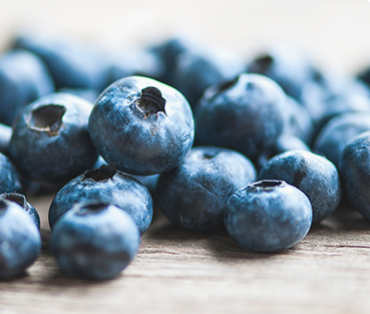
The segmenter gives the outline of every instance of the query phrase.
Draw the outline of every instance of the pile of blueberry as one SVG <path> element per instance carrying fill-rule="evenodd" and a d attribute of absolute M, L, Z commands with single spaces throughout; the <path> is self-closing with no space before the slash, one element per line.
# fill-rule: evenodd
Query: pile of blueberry
<path fill-rule="evenodd" d="M 9 51 L 0 56 L 0 194 L 0 278 L 8 278 L 22 273 L 39 255 L 41 244 L 39 215 L 22 193 L 35 193 L 42 190 L 57 191 L 49 211 L 52 250 L 61 269 L 71 276 L 90 279 L 108 279 L 116 276 L 133 260 L 140 244 L 140 237 L 148 228 L 153 218 L 153 198 L 173 224 L 197 231 L 215 231 L 225 229 L 241 247 L 258 252 L 277 252 L 292 247 L 305 237 L 314 223 L 319 223 L 335 211 L 341 201 L 342 185 L 346 199 L 366 218 L 370 220 L 370 69 L 355 77 L 318 69 L 306 55 L 296 47 L 284 44 L 275 44 L 247 63 L 231 52 L 207 47 L 191 38 L 179 36 L 145 49 L 130 50 L 108 54 L 90 45 L 44 32 L 19 34 Z"/>

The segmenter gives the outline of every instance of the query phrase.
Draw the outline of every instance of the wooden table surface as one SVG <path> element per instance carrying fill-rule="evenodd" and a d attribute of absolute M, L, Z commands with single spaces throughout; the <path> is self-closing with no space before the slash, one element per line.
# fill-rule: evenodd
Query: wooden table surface
<path fill-rule="evenodd" d="M 90 282 L 72 279 L 61 273 L 49 251 L 49 233 L 47 225 L 47 209 L 52 197 L 43 197 L 30 200 L 41 213 L 43 244 L 42 254 L 24 276 L 0 284 L 0 314 L 39 313 L 199 313 L 370 313 L 370 224 L 364 221 L 360 215 L 344 206 L 336 214 L 312 229 L 306 238 L 291 250 L 278 254 L 256 254 L 242 250 L 225 232 L 207 234 L 195 233 L 172 226 L 160 213 L 143 237 L 139 252 L 133 263 L 115 280 L 103 282 Z M 0 0 L 0 49 L 5 49 L 16 29 L 23 25 L 34 25 L 56 29 L 76 36 L 108 45 L 136 44 L 160 34 L 168 34 L 175 29 L 190 28 L 211 44 L 226 46 L 247 54 L 260 45 L 274 39 L 287 39 L 306 47 L 320 65 L 340 67 L 347 71 L 356 71 L 365 64 L 370 64 L 370 3 L 366 0 L 254 0 L 231 0 L 227 1 L 195 0 L 179 1 L 161 0 L 153 2 L 146 0 L 127 1 L 111 0 L 52 0 Z"/>
<path fill-rule="evenodd" d="M 370 223 L 364 221 L 358 213 L 343 207 L 333 216 L 312 229 L 306 238 L 292 249 L 279 254 L 258 254 L 243 250 L 224 232 L 203 234 L 181 229 L 170 224 L 160 212 L 143 238 L 139 252 L 133 263 L 116 279 L 103 282 L 94 282 L 72 279 L 61 272 L 49 250 L 49 229 L 42 228 L 43 246 L 42 253 L 34 265 L 30 267 L 25 275 L 0 284 L 0 313 L 43 313 L 47 314 L 60 313 L 238 313 L 370 313 Z M 46 226 L 47 208 L 51 198 L 39 198 L 32 201 L 41 213 L 42 225 Z"/>

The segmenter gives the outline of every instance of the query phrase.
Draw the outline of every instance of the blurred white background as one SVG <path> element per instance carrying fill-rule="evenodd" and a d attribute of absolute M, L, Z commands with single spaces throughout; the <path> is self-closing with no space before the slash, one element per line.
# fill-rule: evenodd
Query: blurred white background
<path fill-rule="evenodd" d="M 177 1 L 173 0 L 133 0 L 129 1 L 107 0 L 0 0 L 0 50 L 5 48 L 18 28 L 26 26 L 35 25 L 45 28 L 54 28 L 68 34 L 109 45 L 137 45 L 158 37 L 164 37 L 178 30 L 189 29 L 211 44 L 229 47 L 247 56 L 260 47 L 272 40 L 288 40 L 306 48 L 316 61 L 323 66 L 338 67 L 354 73 L 366 64 L 370 64 L 370 2 L 366 0 L 198 0 Z"/>

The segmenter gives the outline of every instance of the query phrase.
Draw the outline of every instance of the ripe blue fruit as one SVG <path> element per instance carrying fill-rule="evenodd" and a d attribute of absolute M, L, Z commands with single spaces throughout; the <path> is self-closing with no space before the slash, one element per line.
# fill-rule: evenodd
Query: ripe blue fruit
<path fill-rule="evenodd" d="M 337 99 L 345 99 L 347 95 L 359 95 L 369 97 L 370 95 L 370 90 L 365 84 L 360 81 L 353 78 L 353 77 L 344 75 L 340 73 L 328 71 L 321 72 L 316 70 L 313 79 L 305 83 L 302 88 L 302 92 L 301 101 L 310 113 L 311 116 L 315 124 L 319 123 L 325 117 L 328 108 L 329 117 L 330 115 L 330 111 L 335 112 L 336 108 L 335 102 L 330 104 L 331 100 L 340 97 Z M 339 104 L 344 110 L 348 106 Z M 351 107 L 350 103 L 349 107 Z"/>
<path fill-rule="evenodd" d="M 28 213 L 17 204 L 0 197 L 0 279 L 9 278 L 20 274 L 35 261 L 40 252 L 41 246 L 41 239 L 39 231 Z"/>
<path fill-rule="evenodd" d="M 100 201 L 117 206 L 127 212 L 134 220 L 142 234 L 147 230 L 152 220 L 153 212 L 152 198 L 146 187 L 130 176 L 117 171 L 115 168 L 104 165 L 98 169 L 85 171 L 85 173 L 72 180 L 63 187 L 56 195 L 53 200 L 49 210 L 49 225 L 52 230 L 55 224 L 59 218 L 74 206 L 75 204 L 85 202 L 95 202 Z"/>
<path fill-rule="evenodd" d="M 287 100 L 285 110 L 287 113 L 287 121 L 284 128 L 283 133 L 289 135 L 296 136 L 308 145 L 310 145 L 312 141 L 314 134 L 315 129 L 313 121 L 307 109 L 301 104 L 291 97 L 287 97 Z"/>
<path fill-rule="evenodd" d="M 27 201 L 25 196 L 23 194 L 17 193 L 2 193 L 1 195 L 0 193 L 0 198 L 5 199 L 7 200 L 15 203 L 22 207 L 30 216 L 37 227 L 39 230 L 40 228 L 40 218 L 38 213 L 36 209 Z"/>
<path fill-rule="evenodd" d="M 198 39 L 189 34 L 178 34 L 172 37 L 153 46 L 149 48 L 149 51 L 154 53 L 161 60 L 164 65 L 164 72 L 159 80 L 169 85 L 173 86 L 174 80 L 174 70 L 176 66 L 178 58 L 181 54 L 188 52 L 196 52 L 201 49 L 202 45 Z"/>
<path fill-rule="evenodd" d="M 17 114 L 27 105 L 31 102 L 44 95 L 54 91 L 54 86 L 53 81 L 44 63 L 33 53 L 23 50 L 15 50 L 5 54 L 0 57 L 0 122 L 8 125 L 12 124 Z"/>
<path fill-rule="evenodd" d="M 285 121 L 285 114 L 284 109 L 286 101 L 286 97 L 283 91 L 275 82 L 268 78 L 260 75 L 244 74 L 240 74 L 235 80 L 227 82 L 219 86 L 214 86 L 207 90 L 198 104 L 195 110 L 196 132 L 196 138 L 195 140 L 197 145 L 209 145 L 229 148 L 239 151 L 251 159 L 257 158 L 261 151 L 273 144 L 284 129 Z"/>
<path fill-rule="evenodd" d="M 110 64 L 107 58 L 97 47 L 76 41 L 70 38 L 60 36 L 59 34 L 42 31 L 29 31 L 19 35 L 15 42 L 14 46 L 20 48 L 28 50 L 36 54 L 44 61 L 52 76 L 57 89 L 68 87 L 71 88 L 81 88 L 94 89 L 101 91 L 107 86 L 109 78 Z"/>
<path fill-rule="evenodd" d="M 196 147 L 190 151 L 182 164 L 178 167 L 168 172 L 161 174 L 157 184 L 157 190 L 156 195 L 159 205 L 172 222 L 185 228 L 202 231 L 219 229 L 223 227 L 223 221 L 224 207 L 228 199 L 233 192 L 249 183 L 253 182 L 256 178 L 256 173 L 252 163 L 246 157 L 239 153 L 228 149 L 212 147 Z"/>
<path fill-rule="evenodd" d="M 248 65 L 247 72 L 261 74 L 267 76 L 277 82 L 284 90 L 287 94 L 300 101 L 302 87 L 305 83 L 313 78 L 313 67 L 307 55 L 300 49 L 292 45 L 280 43 L 272 45 L 266 49 L 266 52 L 259 55 Z"/>
<path fill-rule="evenodd" d="M 98 152 L 106 162 L 120 170 L 131 174 L 144 175 L 150 175 L 168 171 L 179 165 L 183 160 L 192 145 L 194 136 L 194 123 L 192 113 L 188 103 L 181 93 L 169 86 L 149 78 L 132 76 L 122 79 L 109 86 L 99 97 L 91 113 L 88 127 L 91 140 Z"/>
<path fill-rule="evenodd" d="M 225 216 L 224 218 L 226 230 L 235 241 L 241 246 L 246 249 L 265 253 L 281 251 L 292 247 L 304 238 L 309 231 L 312 223 L 312 208 L 309 200 L 300 190 L 280 180 L 263 180 L 251 184 L 235 192 L 229 199 L 225 208 Z"/>
<path fill-rule="evenodd" d="M 339 162 L 341 154 L 346 145 L 355 137 L 362 133 L 370 130 L 370 114 L 362 113 L 351 113 L 341 115 L 330 120 L 320 131 L 313 145 L 313 149 L 323 154 L 339 168 Z"/>
<path fill-rule="evenodd" d="M 129 49 L 122 51 L 117 51 L 111 58 L 111 64 L 110 79 L 109 84 L 128 76 L 132 76 L 136 75 L 148 77 L 155 79 L 160 79 L 163 74 L 165 66 L 164 66 L 163 62 L 158 55 L 152 52 L 142 49 Z"/>
<path fill-rule="evenodd" d="M 102 203 L 87 203 L 78 205 L 61 217 L 53 230 L 51 241 L 53 251 L 59 265 L 64 272 L 74 277 L 95 280 L 104 280 L 112 278 L 118 275 L 123 269 L 127 267 L 136 255 L 140 242 L 140 237 L 139 232 L 135 223 L 129 215 L 121 209 L 113 205 L 109 205 Z"/>
<path fill-rule="evenodd" d="M 364 132 L 351 140 L 345 147 L 341 155 L 339 165 L 340 173 L 343 180 L 344 193 L 350 203 L 361 213 L 363 217 L 369 220 L 370 218 L 370 132 Z"/>
<path fill-rule="evenodd" d="M 129 175 L 131 176 L 138 180 L 141 183 L 148 188 L 149 192 L 153 195 L 156 188 L 157 183 L 159 176 L 159 174 L 155 174 L 155 175 L 144 176 L 134 175 Z M 100 156 L 99 156 L 98 160 L 93 167 L 93 170 L 98 169 L 103 165 L 108 166 L 108 165 L 104 159 Z"/>
<path fill-rule="evenodd" d="M 320 126 L 324 126 L 334 117 L 348 113 L 360 112 L 366 114 L 370 113 L 370 100 L 368 95 L 355 94 L 354 93 L 350 94 L 344 94 L 336 96 L 329 99 L 325 102 L 325 109 L 323 115 L 320 120 L 318 128 L 320 128 Z"/>
<path fill-rule="evenodd" d="M 93 166 L 97 159 L 98 155 L 90 140 L 87 128 L 88 120 L 92 105 L 84 99 L 68 94 L 56 93 L 42 97 L 25 108 L 14 126 L 13 132 L 9 147 L 9 154 L 21 173 L 27 178 L 42 184 L 64 184 L 70 180 Z"/>
<path fill-rule="evenodd" d="M 10 159 L 1 153 L 0 154 L 0 193 L 9 192 L 22 192 L 21 177 L 18 171 Z"/>
<path fill-rule="evenodd" d="M 270 159 L 275 156 L 282 153 L 293 150 L 301 150 L 310 151 L 310 149 L 303 141 L 296 137 L 291 135 L 283 134 L 277 138 L 275 144 L 265 149 L 259 156 L 257 162 L 259 169 L 266 165 L 269 160 Z"/>
<path fill-rule="evenodd" d="M 312 204 L 313 214 L 313 222 L 319 222 L 335 211 L 341 199 L 341 186 L 337 169 L 328 159 L 313 153 L 307 151 L 297 150 L 283 153 L 272 158 L 262 169 L 260 175 L 260 179 L 274 179 L 283 180 L 299 189 L 306 194 Z"/>
<path fill-rule="evenodd" d="M 244 65 L 238 57 L 229 51 L 217 50 L 199 50 L 201 51 L 193 52 L 187 51 L 179 55 L 176 61 L 176 65 L 173 71 L 173 86 L 183 93 L 193 108 L 201 97 L 206 89 L 214 85 L 233 79 L 238 75 L 243 72 Z"/>

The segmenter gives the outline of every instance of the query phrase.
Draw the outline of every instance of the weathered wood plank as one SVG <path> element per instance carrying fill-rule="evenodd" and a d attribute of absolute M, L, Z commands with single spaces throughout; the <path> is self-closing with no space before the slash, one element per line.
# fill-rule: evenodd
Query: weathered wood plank
<path fill-rule="evenodd" d="M 370 306 L 370 224 L 363 221 L 357 213 L 343 209 L 333 217 L 311 230 L 307 238 L 294 248 L 279 254 L 260 254 L 244 251 L 224 232 L 203 234 L 191 232 L 171 225 L 165 218 L 160 216 L 143 237 L 140 251 L 136 259 L 117 279 L 105 282 L 91 282 L 72 279 L 60 272 L 54 259 L 50 254 L 48 242 L 49 233 L 47 229 L 43 229 L 44 246 L 41 256 L 23 277 L 0 283 L 0 310 L 11 313 L 120 313 L 126 311 L 137 313 L 145 311 L 156 313 L 188 313 L 194 311 L 208 313 L 282 312 L 287 313 L 368 313 Z M 50 200 L 41 199 L 43 223 L 45 222 L 45 206 Z"/>

